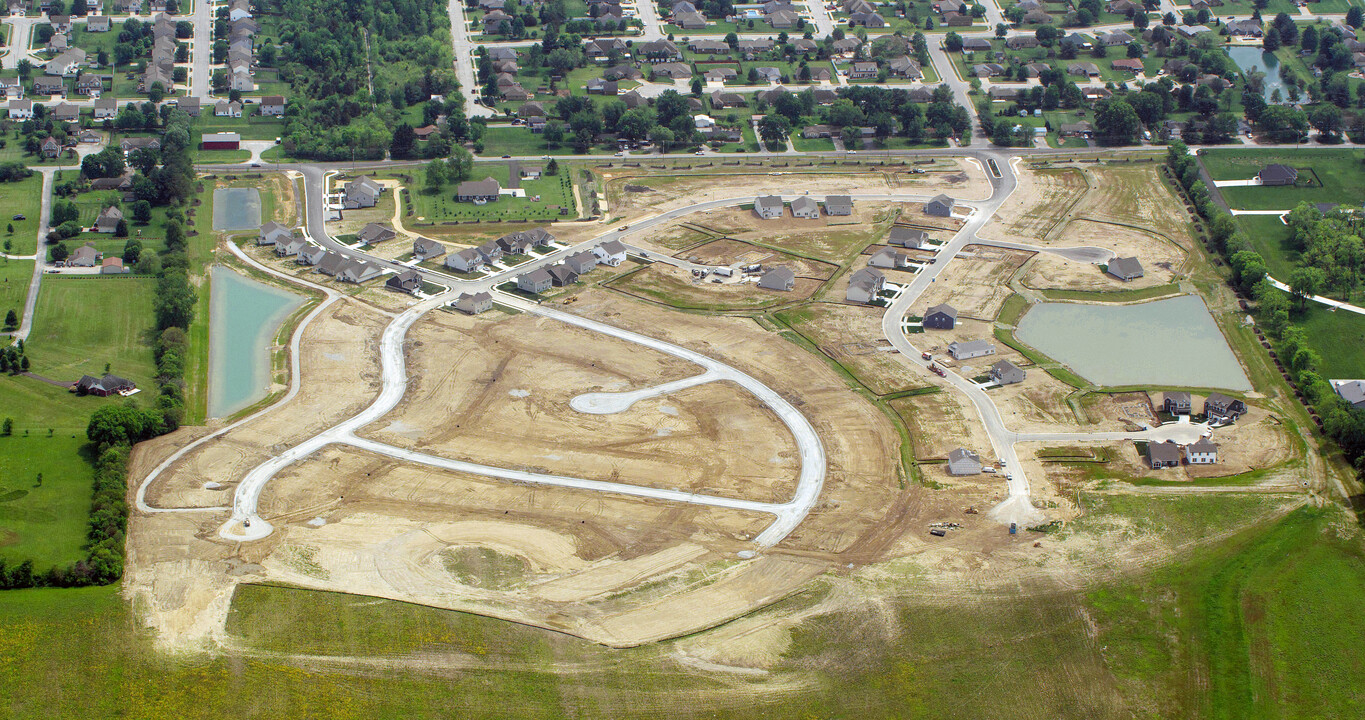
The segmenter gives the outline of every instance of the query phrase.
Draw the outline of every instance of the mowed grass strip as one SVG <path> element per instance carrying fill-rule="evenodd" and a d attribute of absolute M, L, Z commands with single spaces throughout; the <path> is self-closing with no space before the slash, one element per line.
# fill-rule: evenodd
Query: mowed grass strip
<path fill-rule="evenodd" d="M 1199 158 L 1213 180 L 1237 180 L 1254 178 L 1261 168 L 1270 164 L 1284 164 L 1298 169 L 1300 185 L 1315 177 L 1320 183 L 1310 187 L 1271 186 L 1222 187 L 1218 189 L 1232 209 L 1255 210 L 1291 209 L 1301 202 L 1329 202 L 1359 205 L 1365 196 L 1365 151 L 1348 149 L 1290 151 L 1291 150 L 1206 150 Z"/>
<path fill-rule="evenodd" d="M 42 176 L 36 172 L 31 177 L 17 182 L 0 183 L 0 211 L 3 215 L 0 219 L 0 249 L 5 240 L 10 241 L 12 249 L 6 254 L 19 255 L 34 255 L 37 242 L 38 225 L 42 184 Z M 22 215 L 26 218 L 22 220 L 12 219 L 17 215 Z M 13 232 L 8 231 L 12 225 Z"/>
<path fill-rule="evenodd" d="M 33 372 L 58 381 L 76 381 L 84 374 L 103 375 L 107 363 L 110 373 L 131 379 L 154 396 L 155 371 L 152 344 L 154 340 L 154 300 L 156 281 L 150 278 L 125 278 L 94 276 L 79 277 L 48 276 L 44 280 L 35 310 L 34 326 L 27 345 Z"/>
<path fill-rule="evenodd" d="M 14 310 L 21 321 L 34 266 L 34 261 L 13 260 L 0 258 L 0 324 L 9 310 Z"/>
<path fill-rule="evenodd" d="M 12 564 L 32 559 L 36 571 L 44 571 L 54 566 L 65 566 L 83 557 L 82 546 L 86 541 L 87 518 L 92 490 L 93 470 L 85 455 L 87 441 L 83 432 L 61 431 L 49 437 L 46 429 L 19 426 L 13 436 L 0 438 L 0 558 Z"/>

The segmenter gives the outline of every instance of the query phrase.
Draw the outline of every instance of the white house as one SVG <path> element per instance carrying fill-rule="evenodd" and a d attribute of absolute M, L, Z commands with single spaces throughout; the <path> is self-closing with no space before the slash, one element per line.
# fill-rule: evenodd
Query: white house
<path fill-rule="evenodd" d="M 754 205 L 754 211 L 761 219 L 772 219 L 781 218 L 784 213 L 784 206 L 781 196 L 770 195 L 756 198 Z"/>
<path fill-rule="evenodd" d="M 1213 464 L 1217 462 L 1217 456 L 1218 446 L 1210 441 L 1207 437 L 1201 437 L 1198 441 L 1184 447 L 1186 463 L 1191 464 Z"/>
<path fill-rule="evenodd" d="M 626 248 L 617 240 L 611 240 L 593 248 L 592 252 L 598 259 L 599 264 L 616 267 L 626 260 Z"/>

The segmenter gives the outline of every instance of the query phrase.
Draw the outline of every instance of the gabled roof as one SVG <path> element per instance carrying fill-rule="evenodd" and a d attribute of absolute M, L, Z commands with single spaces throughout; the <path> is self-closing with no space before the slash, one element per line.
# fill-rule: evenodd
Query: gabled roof
<path fill-rule="evenodd" d="M 931 307 L 925 312 L 925 317 L 936 314 L 942 313 L 954 319 L 958 318 L 958 311 L 951 306 L 945 303 L 946 304 L 939 304 Z"/>

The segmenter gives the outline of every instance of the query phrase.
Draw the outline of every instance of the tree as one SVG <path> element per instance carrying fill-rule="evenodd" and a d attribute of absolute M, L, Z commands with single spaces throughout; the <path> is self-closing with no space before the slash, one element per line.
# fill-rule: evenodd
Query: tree
<path fill-rule="evenodd" d="M 1358 29 L 1365 25 L 1365 11 L 1360 6 L 1352 5 L 1347 12 L 1345 20 L 1346 24 L 1354 28 Z"/>
<path fill-rule="evenodd" d="M 143 224 L 148 223 L 151 219 L 151 206 L 149 202 L 144 200 L 140 200 L 133 203 L 132 208 L 132 216 L 135 221 Z"/>
<path fill-rule="evenodd" d="M 1132 18 L 1134 28 L 1141 30 L 1145 30 L 1149 26 L 1150 20 L 1148 16 L 1145 12 L 1135 12 Z"/>
<path fill-rule="evenodd" d="M 1327 276 L 1323 269 L 1316 267 L 1300 267 L 1293 272 L 1290 278 L 1289 285 L 1293 293 L 1299 300 L 1300 311 L 1306 309 L 1308 299 L 1319 293 L 1326 286 Z"/>
<path fill-rule="evenodd" d="M 548 176 L 556 176 L 559 172 L 559 166 L 556 159 L 551 158 L 545 169 L 545 174 Z"/>
<path fill-rule="evenodd" d="M 700 78 L 694 77 L 691 82 L 690 88 L 691 94 L 695 97 L 700 97 L 703 92 L 703 85 Z"/>
<path fill-rule="evenodd" d="M 1310 121 L 1313 127 L 1333 140 L 1337 138 L 1342 128 L 1342 118 L 1341 111 L 1333 104 L 1321 104 L 1310 114 Z"/>
<path fill-rule="evenodd" d="M 676 139 L 675 134 L 670 128 L 657 125 L 649 130 L 648 137 L 649 141 L 656 145 L 662 151 L 667 152 L 672 146 Z"/>
<path fill-rule="evenodd" d="M 1131 59 L 1141 59 L 1144 55 L 1144 51 L 1143 47 L 1140 43 L 1134 42 L 1127 45 L 1127 57 Z"/>
<path fill-rule="evenodd" d="M 415 132 L 410 125 L 405 122 L 399 124 L 394 130 L 390 146 L 391 156 L 395 159 L 406 159 L 410 157 L 417 141 Z"/>
<path fill-rule="evenodd" d="M 1035 37 L 1041 46 L 1050 47 L 1056 42 L 1059 32 L 1055 26 L 1049 24 L 1041 26 L 1035 30 Z"/>
<path fill-rule="evenodd" d="M 13 433 L 13 427 L 14 423 L 12 418 L 6 417 L 0 425 L 0 435 L 7 436 L 11 436 Z"/>
<path fill-rule="evenodd" d="M 425 190 L 430 194 L 435 194 L 439 193 L 446 183 L 446 173 L 447 163 L 442 160 L 438 159 L 432 161 L 427 164 L 425 172 Z"/>
<path fill-rule="evenodd" d="M 1141 130 L 1142 124 L 1136 112 L 1131 105 L 1123 100 L 1116 99 L 1100 103 L 1096 114 L 1095 121 L 1096 130 L 1105 137 L 1108 142 L 1115 144 L 1129 144 L 1134 142 Z"/>
<path fill-rule="evenodd" d="M 945 49 L 950 52 L 960 52 L 963 47 L 963 39 L 956 31 L 950 31 L 945 35 L 944 45 Z"/>
<path fill-rule="evenodd" d="M 1282 43 L 1279 31 L 1272 26 L 1265 29 L 1263 40 L 1263 51 L 1272 53 L 1276 51 L 1281 47 Z"/>
<path fill-rule="evenodd" d="M 995 30 L 995 34 L 997 38 L 1003 38 L 1008 35 L 1009 27 L 1006 23 L 997 23 Z"/>
<path fill-rule="evenodd" d="M 49 254 L 53 262 L 61 262 L 66 260 L 69 256 L 69 251 L 63 242 L 58 242 L 50 248 Z"/>
<path fill-rule="evenodd" d="M 1305 52 L 1313 52 L 1317 50 L 1319 43 L 1319 34 L 1316 28 L 1312 26 L 1307 26 L 1303 31 L 1300 37 L 1300 48 Z"/>
<path fill-rule="evenodd" d="M 117 222 L 114 234 L 115 237 L 127 237 L 128 233 L 127 220 L 121 219 Z"/>
<path fill-rule="evenodd" d="M 10 309 L 7 313 L 5 320 L 5 327 L 8 329 L 12 329 L 18 326 L 18 318 L 15 309 Z"/>
<path fill-rule="evenodd" d="M 785 149 L 787 139 L 791 131 L 790 123 L 784 115 L 768 114 L 759 123 L 759 130 L 760 136 L 766 145 L 775 150 Z"/>
<path fill-rule="evenodd" d="M 51 208 L 51 216 L 50 223 L 54 226 L 58 226 L 66 222 L 78 220 L 80 213 L 79 207 L 74 202 L 64 199 L 60 199 L 53 202 Z"/>

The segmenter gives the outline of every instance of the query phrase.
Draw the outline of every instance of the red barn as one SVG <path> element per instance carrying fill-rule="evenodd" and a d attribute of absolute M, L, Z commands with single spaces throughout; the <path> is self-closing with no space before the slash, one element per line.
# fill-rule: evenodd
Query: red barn
<path fill-rule="evenodd" d="M 206 150 L 236 150 L 240 148 L 240 137 L 239 133 L 225 132 L 206 134 L 202 137 L 201 149 Z"/>

